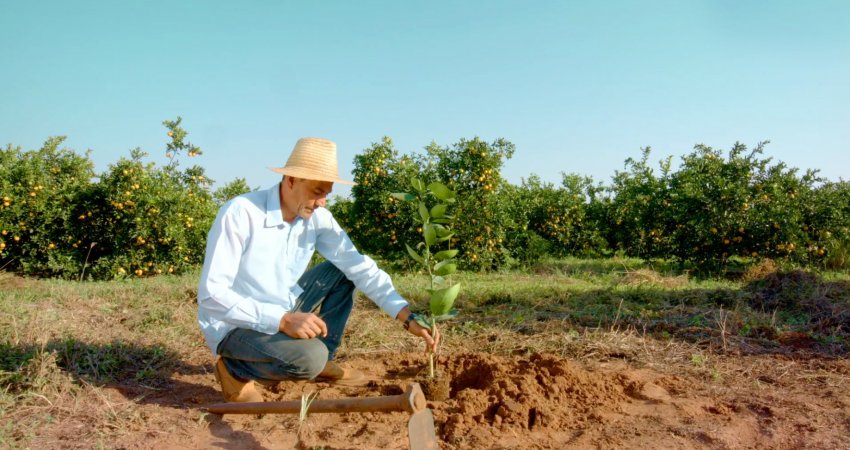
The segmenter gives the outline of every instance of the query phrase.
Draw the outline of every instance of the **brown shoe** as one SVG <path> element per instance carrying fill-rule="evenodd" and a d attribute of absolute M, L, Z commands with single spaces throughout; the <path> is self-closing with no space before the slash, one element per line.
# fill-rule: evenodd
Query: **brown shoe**
<path fill-rule="evenodd" d="M 365 386 L 369 384 L 371 380 L 369 380 L 365 373 L 355 369 L 345 368 L 332 361 L 328 361 L 320 374 L 316 377 L 316 381 L 327 382 L 344 386 Z"/>
<path fill-rule="evenodd" d="M 237 379 L 230 374 L 225 365 L 222 358 L 220 357 L 216 360 L 214 373 L 217 380 L 220 383 L 223 395 L 226 402 L 264 402 L 262 395 L 256 389 L 253 381 L 244 382 Z"/>

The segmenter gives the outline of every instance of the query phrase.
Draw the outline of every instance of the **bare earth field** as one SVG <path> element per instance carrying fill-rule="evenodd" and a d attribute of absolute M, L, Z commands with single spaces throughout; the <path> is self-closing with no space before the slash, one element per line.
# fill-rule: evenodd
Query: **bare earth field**
<path fill-rule="evenodd" d="M 453 380 L 448 401 L 429 401 L 435 420 L 437 435 L 443 449 L 567 449 L 571 448 L 688 449 L 733 449 L 850 448 L 850 363 L 844 355 L 827 355 L 804 335 L 789 332 L 773 337 L 771 346 L 758 346 L 708 331 L 699 343 L 617 326 L 567 331 L 566 322 L 550 321 L 539 327 L 470 328 L 462 325 L 448 331 L 438 367 Z M 191 278 L 168 285 L 156 284 L 69 294 L 56 285 L 8 277 L 3 280 L 3 290 L 29 290 L 38 294 L 8 300 L 18 306 L 6 308 L 2 320 L 13 329 L 0 356 L 25 362 L 17 373 L 3 372 L 2 445 L 12 448 L 319 449 L 407 448 L 407 413 L 310 414 L 301 422 L 297 415 L 218 415 L 205 413 L 202 406 L 222 401 L 212 370 L 213 360 L 193 326 L 194 306 L 191 300 Z M 397 395 L 427 367 L 427 359 L 412 338 L 360 298 L 339 361 L 371 374 L 370 386 L 353 388 L 320 383 L 281 382 L 278 386 L 260 388 L 267 400 L 300 400 L 303 394 L 318 392 L 319 399 Z M 126 306 L 128 291 L 149 299 L 167 295 L 185 297 L 168 307 L 170 314 L 158 323 L 159 310 L 149 309 L 139 318 Z M 103 297 L 122 299 L 104 306 Z M 19 356 L 35 348 L 29 359 Z"/>
<path fill-rule="evenodd" d="M 452 396 L 445 402 L 430 402 L 442 448 L 622 448 L 645 449 L 668 448 L 850 448 L 850 392 L 847 385 L 850 367 L 847 361 L 798 360 L 775 357 L 726 358 L 722 363 L 728 374 L 724 382 L 711 381 L 695 375 L 638 367 L 621 360 L 581 363 L 550 355 L 535 354 L 502 358 L 485 354 L 461 353 L 445 359 L 454 381 Z M 175 390 L 145 396 L 139 408 L 152 428 L 129 433 L 112 443 L 119 448 L 313 448 L 336 449 L 359 448 L 407 448 L 406 413 L 313 414 L 301 425 L 296 417 L 283 415 L 247 416 L 208 416 L 198 425 L 195 407 L 220 400 L 209 367 L 197 365 L 193 373 L 174 374 Z M 321 399 L 396 394 L 421 369 L 422 359 L 415 355 L 376 354 L 366 358 L 351 358 L 346 363 L 370 372 L 381 380 L 366 388 L 340 388 L 322 384 L 282 383 L 274 392 L 266 391 L 267 400 L 298 400 L 302 392 L 319 390 Z M 108 390 L 113 402 L 121 403 L 148 393 L 117 388 Z M 73 430 L 59 426 L 50 444 L 73 446 Z"/>
<path fill-rule="evenodd" d="M 691 373 L 641 367 L 616 358 L 607 361 L 581 362 L 543 354 L 502 357 L 472 353 L 459 353 L 443 359 L 454 381 L 450 400 L 430 403 L 442 448 L 623 448 L 644 449 L 667 448 L 850 448 L 850 364 L 845 360 L 829 361 L 772 356 L 724 358 L 716 363 L 725 373 L 721 382 Z M 104 444 L 111 448 L 235 448 L 272 449 L 305 448 L 339 449 L 358 448 L 407 448 L 407 413 L 310 414 L 302 425 L 294 415 L 202 415 L 197 408 L 221 401 L 209 362 L 196 361 L 173 373 L 169 389 L 153 390 L 138 386 L 108 386 L 90 405 L 134 416 Z M 299 400 L 302 393 L 318 391 L 320 399 L 398 394 L 422 367 L 423 359 L 417 354 L 382 354 L 346 359 L 348 365 L 369 371 L 378 380 L 364 388 L 335 387 L 324 383 L 282 383 L 275 390 L 262 389 L 267 400 Z M 90 423 L 70 417 L 41 429 L 33 448 L 86 448 L 94 443 L 79 440 L 81 432 L 88 434 Z"/>

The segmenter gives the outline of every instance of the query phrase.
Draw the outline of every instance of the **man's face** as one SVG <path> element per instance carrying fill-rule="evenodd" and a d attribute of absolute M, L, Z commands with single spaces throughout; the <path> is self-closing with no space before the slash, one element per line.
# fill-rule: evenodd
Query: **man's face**
<path fill-rule="evenodd" d="M 284 218 L 294 220 L 295 216 L 300 216 L 307 221 L 312 215 L 315 209 L 326 206 L 326 196 L 331 193 L 333 184 L 332 182 L 301 179 L 288 177 L 283 181 L 288 184 L 288 195 L 284 195 Z"/>

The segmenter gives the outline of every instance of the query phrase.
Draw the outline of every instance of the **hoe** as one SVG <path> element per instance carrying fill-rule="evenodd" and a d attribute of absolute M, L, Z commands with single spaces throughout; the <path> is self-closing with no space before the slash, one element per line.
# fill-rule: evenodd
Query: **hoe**
<path fill-rule="evenodd" d="M 409 444 L 411 450 L 438 450 L 438 443 L 436 438 L 433 417 L 431 410 L 426 408 L 426 399 L 418 383 L 410 383 L 404 393 L 399 395 L 361 398 L 323 399 L 314 400 L 309 407 L 309 413 L 343 413 L 366 412 L 407 412 L 411 414 L 408 422 Z M 292 413 L 296 414 L 301 412 L 302 405 L 301 401 L 284 401 L 280 402 L 232 403 L 213 404 L 205 408 L 208 412 L 218 414 L 266 414 L 279 413 L 288 414 Z"/>

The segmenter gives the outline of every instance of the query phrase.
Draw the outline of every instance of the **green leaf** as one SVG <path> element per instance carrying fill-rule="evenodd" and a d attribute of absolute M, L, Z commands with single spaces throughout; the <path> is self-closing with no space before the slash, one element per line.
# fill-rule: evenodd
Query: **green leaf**
<path fill-rule="evenodd" d="M 407 250 L 410 256 L 416 261 L 421 264 L 424 264 L 424 259 L 412 248 L 407 244 L 405 244 Z"/>
<path fill-rule="evenodd" d="M 437 252 L 434 256 L 437 261 L 441 261 L 449 259 L 455 257 L 459 251 L 460 250 L 454 249 L 450 250 L 445 250 Z"/>
<path fill-rule="evenodd" d="M 437 275 L 441 276 L 445 276 L 455 272 L 458 266 L 450 260 L 446 260 L 442 261 L 435 265 L 434 271 Z"/>
<path fill-rule="evenodd" d="M 412 201 L 416 199 L 417 198 L 413 195 L 408 193 L 392 193 L 391 196 L 399 200 L 406 201 Z"/>
<path fill-rule="evenodd" d="M 451 233 L 438 239 L 439 242 L 444 242 L 450 240 L 454 235 L 454 233 Z"/>
<path fill-rule="evenodd" d="M 427 207 L 424 202 L 420 201 L 419 206 L 419 212 L 422 219 L 423 223 L 427 223 L 430 219 L 430 215 Z"/>
<path fill-rule="evenodd" d="M 453 309 L 448 312 L 448 313 L 438 316 L 433 317 L 434 321 L 439 322 L 441 322 L 449 320 L 454 318 L 459 314 L 459 310 Z"/>
<path fill-rule="evenodd" d="M 444 184 L 437 182 L 432 182 L 428 187 L 431 191 L 438 199 L 443 200 L 454 199 L 456 194 L 445 186 Z"/>
<path fill-rule="evenodd" d="M 415 177 L 414 176 L 411 180 L 411 186 L 416 190 L 421 193 L 423 193 L 425 189 L 425 185 L 422 181 Z"/>
<path fill-rule="evenodd" d="M 433 207 L 432 207 L 430 211 L 430 215 L 435 218 L 440 218 L 444 217 L 446 212 L 447 206 L 446 204 L 438 204 Z"/>
<path fill-rule="evenodd" d="M 427 317 L 421 316 L 416 316 L 418 317 L 414 320 L 422 327 L 430 330 L 431 326 L 429 322 Z"/>
<path fill-rule="evenodd" d="M 447 314 L 452 308 L 453 303 L 459 292 L 460 288 L 460 282 L 448 288 L 440 289 L 436 290 L 432 293 L 429 305 L 431 310 L 432 316 L 437 317 Z"/>
<path fill-rule="evenodd" d="M 451 230 L 450 230 L 444 226 L 439 224 L 435 224 L 434 226 L 438 237 L 443 237 L 451 233 Z"/>
<path fill-rule="evenodd" d="M 434 285 L 440 285 L 444 283 L 446 281 L 445 280 L 442 276 L 436 275 L 435 274 L 432 278 Z"/>
<path fill-rule="evenodd" d="M 423 233 L 427 247 L 433 245 L 436 241 L 436 233 L 433 224 L 425 223 L 423 226 Z"/>

